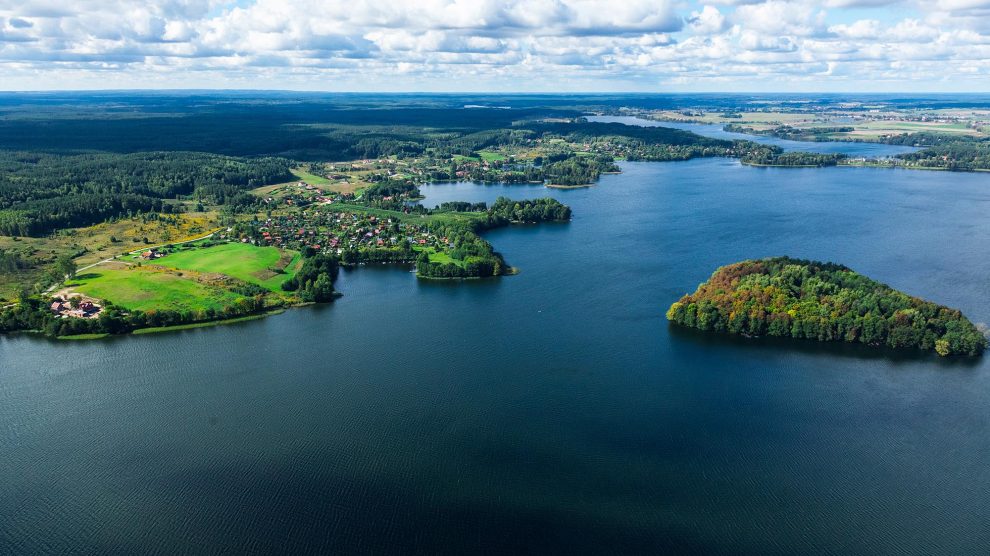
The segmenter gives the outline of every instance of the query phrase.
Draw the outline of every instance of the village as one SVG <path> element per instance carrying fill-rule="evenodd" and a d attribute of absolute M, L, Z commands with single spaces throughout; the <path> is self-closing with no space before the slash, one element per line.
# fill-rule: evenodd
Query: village
<path fill-rule="evenodd" d="M 351 211 L 337 211 L 308 209 L 255 221 L 241 223 L 233 229 L 231 235 L 260 246 L 272 246 L 286 249 L 301 250 L 308 248 L 320 253 L 341 255 L 348 250 L 398 249 L 410 251 L 414 249 L 432 249 L 438 252 L 450 249 L 450 240 L 446 237 L 432 233 L 426 227 L 370 214 Z"/>

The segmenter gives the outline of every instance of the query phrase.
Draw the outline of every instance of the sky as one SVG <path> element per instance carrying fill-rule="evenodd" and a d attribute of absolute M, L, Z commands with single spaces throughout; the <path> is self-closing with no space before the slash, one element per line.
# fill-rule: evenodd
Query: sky
<path fill-rule="evenodd" d="M 340 91 L 575 92 L 990 92 L 990 0 L 376 0 L 0 0 L 0 90 L 133 89 L 266 89 Z"/>

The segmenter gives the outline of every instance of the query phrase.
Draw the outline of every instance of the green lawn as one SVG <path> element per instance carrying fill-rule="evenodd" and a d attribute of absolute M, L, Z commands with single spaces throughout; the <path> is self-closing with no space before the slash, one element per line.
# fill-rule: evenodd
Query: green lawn
<path fill-rule="evenodd" d="M 489 151 L 479 151 L 478 153 L 484 161 L 489 161 L 487 162 L 496 161 L 501 161 L 506 160 L 506 156 L 500 153 Z"/>
<path fill-rule="evenodd" d="M 331 181 L 323 177 L 309 173 L 300 168 L 290 169 L 291 173 L 300 179 L 311 185 L 328 185 L 332 183 Z"/>
<path fill-rule="evenodd" d="M 153 264 L 171 268 L 191 270 L 204 273 L 219 273 L 261 286 L 272 291 L 280 291 L 281 284 L 292 276 L 297 269 L 300 255 L 293 251 L 281 251 L 274 247 L 258 247 L 250 244 L 238 243 L 226 243 L 206 248 L 185 250 L 170 254 L 160 259 L 155 260 Z M 285 273 L 276 273 L 271 270 L 284 267 Z M 286 257 L 291 257 L 291 261 L 286 264 Z"/>
<path fill-rule="evenodd" d="M 135 267 L 124 269 L 97 267 L 80 275 L 70 284 L 74 290 L 99 299 L 107 299 L 119 306 L 133 310 L 204 310 L 211 307 L 219 311 L 244 297 L 240 295 L 217 287 L 207 286 L 187 277 L 181 277 L 174 273 L 143 267 Z"/>
<path fill-rule="evenodd" d="M 454 264 L 461 267 L 465 266 L 465 261 L 457 260 L 453 258 L 445 251 L 438 251 L 432 247 L 427 247 L 413 246 L 414 251 L 420 252 L 425 251 L 429 256 L 430 262 L 442 264 Z"/>

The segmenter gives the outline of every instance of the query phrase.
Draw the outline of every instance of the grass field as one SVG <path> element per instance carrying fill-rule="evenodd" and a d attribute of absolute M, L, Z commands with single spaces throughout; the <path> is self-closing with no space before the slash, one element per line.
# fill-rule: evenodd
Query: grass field
<path fill-rule="evenodd" d="M 508 159 L 505 155 L 501 153 L 489 151 L 479 151 L 478 153 L 484 161 L 489 161 L 487 162 L 496 161 L 502 161 Z"/>
<path fill-rule="evenodd" d="M 40 238 L 0 236 L 0 249 L 21 255 L 23 259 L 30 261 L 33 267 L 17 273 L 0 273 L 0 298 L 12 299 L 21 285 L 29 286 L 40 279 L 46 265 L 50 265 L 59 255 L 66 254 L 74 256 L 77 264 L 81 267 L 142 247 L 182 241 L 205 234 L 219 226 L 216 213 L 187 213 L 156 220 L 149 220 L 141 217 L 125 218 L 88 227 L 62 230 L 53 236 Z"/>
<path fill-rule="evenodd" d="M 130 267 L 104 265 L 85 272 L 67 285 L 75 291 L 100 299 L 107 299 L 119 306 L 133 310 L 204 310 L 211 307 L 219 311 L 245 297 L 221 288 L 202 284 L 190 276 L 180 276 L 176 273 L 147 267 Z"/>
<path fill-rule="evenodd" d="M 198 248 L 177 252 L 156 260 L 154 264 L 176 269 L 190 270 L 203 273 L 219 273 L 261 286 L 272 291 L 280 291 L 281 284 L 293 276 L 301 259 L 300 254 L 293 251 L 282 251 L 274 247 L 258 247 L 253 245 L 240 243 L 227 243 L 205 248 Z M 273 272 L 277 268 L 284 268 L 284 273 Z"/>
<path fill-rule="evenodd" d="M 265 197 L 271 195 L 278 196 L 278 192 L 293 191 L 299 180 L 315 186 L 319 186 L 324 189 L 340 193 L 356 193 L 370 184 L 362 178 L 370 172 L 354 171 L 343 172 L 349 178 L 339 181 L 330 180 L 313 174 L 300 167 L 289 170 L 298 180 L 284 183 L 269 185 L 257 188 L 250 191 L 254 195 Z"/>
<path fill-rule="evenodd" d="M 330 185 L 332 182 L 326 178 L 312 174 L 301 168 L 290 169 L 292 174 L 309 184 L 314 185 Z"/>

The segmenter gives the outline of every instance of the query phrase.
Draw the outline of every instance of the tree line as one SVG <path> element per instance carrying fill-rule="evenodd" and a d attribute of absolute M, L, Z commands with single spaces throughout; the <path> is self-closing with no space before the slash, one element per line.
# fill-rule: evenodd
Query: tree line
<path fill-rule="evenodd" d="M 166 201 L 184 196 L 221 205 L 249 189 L 270 183 L 292 179 L 289 160 L 271 157 L 251 159 L 187 152 L 161 152 L 128 154 L 100 153 L 69 155 L 0 151 L 0 235 L 41 236 L 61 228 L 91 225 L 113 217 L 136 212 L 169 212 L 172 205 Z"/>

